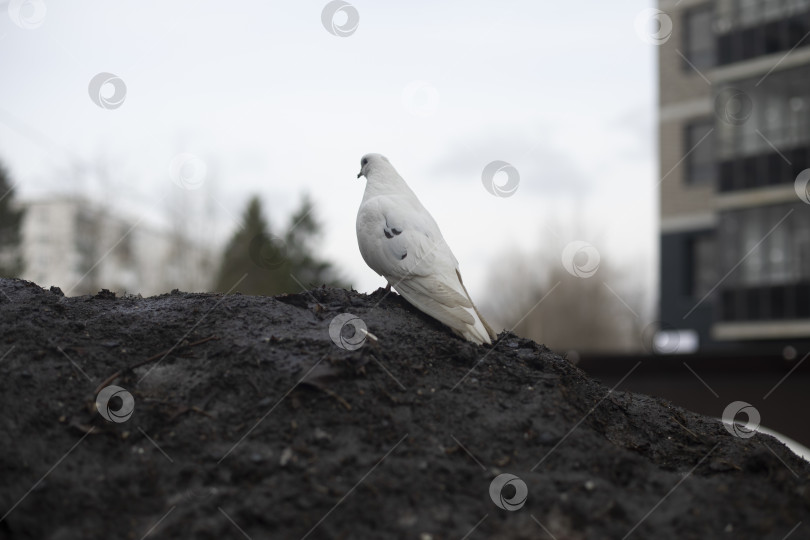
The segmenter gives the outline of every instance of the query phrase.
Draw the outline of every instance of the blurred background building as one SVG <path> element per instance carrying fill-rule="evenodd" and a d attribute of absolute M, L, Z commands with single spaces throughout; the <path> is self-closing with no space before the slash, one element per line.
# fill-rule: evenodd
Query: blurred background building
<path fill-rule="evenodd" d="M 659 5 L 671 21 L 672 36 L 659 47 L 660 121 L 660 233 L 661 241 L 660 316 L 664 342 L 687 344 L 686 350 L 754 350 L 795 355 L 795 347 L 810 342 L 810 207 L 798 196 L 794 182 L 800 172 L 810 167 L 810 0 L 691 0 L 662 0 Z"/>
<path fill-rule="evenodd" d="M 810 426 L 803 415 L 808 407 L 810 324 L 810 196 L 799 176 L 810 167 L 810 0 L 659 0 L 657 33 L 659 83 L 660 321 L 648 331 L 651 355 L 583 355 L 579 366 L 610 385 L 669 399 L 675 404 L 713 417 L 722 417 L 729 402 L 743 402 L 756 408 L 764 426 L 810 446 Z"/>
<path fill-rule="evenodd" d="M 119 293 L 139 293 L 145 296 L 167 292 L 175 288 L 186 290 L 209 290 L 217 267 L 219 253 L 172 231 L 164 231 L 144 225 L 136 219 L 128 219 L 99 204 L 80 197 L 65 196 L 45 199 L 24 203 L 21 230 L 22 271 L 20 277 L 44 286 L 57 285 L 68 295 L 95 294 L 103 287 Z"/>

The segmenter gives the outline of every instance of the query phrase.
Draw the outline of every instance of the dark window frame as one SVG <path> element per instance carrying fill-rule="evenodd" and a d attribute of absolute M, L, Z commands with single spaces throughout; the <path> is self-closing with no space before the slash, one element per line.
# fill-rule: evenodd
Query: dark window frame
<path fill-rule="evenodd" d="M 686 240 L 686 251 L 684 261 L 685 266 L 684 295 L 697 299 L 703 298 L 710 293 L 716 284 L 717 268 L 717 259 L 714 255 L 716 247 L 716 235 L 714 229 L 691 233 Z"/>
<path fill-rule="evenodd" d="M 719 100 L 730 89 L 746 98 L 750 104 L 750 117 L 742 118 L 739 124 L 732 124 L 719 117 L 715 124 L 714 151 L 716 155 L 717 166 L 716 171 L 718 192 L 746 190 L 793 183 L 798 172 L 810 167 L 810 90 L 804 81 L 810 79 L 810 66 L 806 64 L 784 69 L 774 70 L 760 85 L 761 75 L 728 82 L 715 88 L 713 98 L 715 108 L 722 104 Z"/>
<path fill-rule="evenodd" d="M 804 319 L 810 318 L 810 216 L 805 211 L 806 205 L 802 202 L 758 206 L 721 212 L 716 239 L 719 248 L 723 250 L 719 255 L 718 273 L 730 272 L 719 286 L 719 319 L 723 321 L 746 321 Z M 775 231 L 767 232 L 792 209 L 792 213 Z M 758 222 L 754 234 L 746 234 L 744 227 L 749 226 L 754 222 Z M 759 259 L 755 269 L 747 268 L 755 256 Z M 754 242 L 757 242 L 756 252 L 749 253 Z M 777 235 L 778 231 L 784 234 L 780 239 Z M 781 252 L 780 258 L 773 256 Z"/>
<path fill-rule="evenodd" d="M 685 160 L 684 185 L 691 187 L 715 187 L 718 176 L 714 137 L 715 127 L 713 117 L 702 117 L 688 122 L 683 126 L 683 153 Z M 707 150 L 705 145 L 709 145 L 707 158 L 696 164 L 696 159 L 703 157 Z M 696 130 L 701 135 L 695 135 Z"/>
<path fill-rule="evenodd" d="M 718 64 L 718 45 L 713 26 L 714 18 L 714 4 L 708 3 L 684 11 L 681 19 L 683 31 L 682 40 L 683 55 L 682 70 L 696 74 L 694 70 L 710 69 Z M 709 16 L 709 27 L 704 30 L 708 33 L 705 38 L 709 45 L 699 48 L 695 47 L 697 40 L 694 35 L 696 18 L 702 16 Z"/>
<path fill-rule="evenodd" d="M 773 54 L 783 53 L 795 48 L 801 48 L 810 45 L 810 38 L 801 41 L 810 29 L 810 9 L 795 12 L 787 9 L 777 17 L 770 16 L 764 11 L 767 6 L 762 3 L 756 8 L 758 10 L 753 20 L 744 21 L 738 4 L 734 3 L 731 9 L 718 13 L 717 17 L 723 29 L 716 34 L 716 65 L 721 66 Z"/>

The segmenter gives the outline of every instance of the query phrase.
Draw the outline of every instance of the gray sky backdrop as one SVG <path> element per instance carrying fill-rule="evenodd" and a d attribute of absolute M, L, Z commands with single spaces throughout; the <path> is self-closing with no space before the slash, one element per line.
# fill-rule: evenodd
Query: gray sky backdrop
<path fill-rule="evenodd" d="M 353 1 L 360 23 L 349 37 L 334 36 L 321 24 L 325 1 L 267 2 L 46 0 L 40 4 L 15 0 L 0 3 L 0 160 L 9 167 L 24 200 L 57 193 L 83 193 L 147 224 L 167 222 L 194 207 L 211 211 L 216 226 L 210 242 L 223 242 L 233 231 L 249 195 L 259 193 L 276 228 L 282 225 L 305 191 L 311 193 L 326 231 L 321 247 L 359 291 L 371 291 L 384 282 L 364 265 L 357 248 L 353 225 L 365 182 L 355 178 L 363 153 L 385 153 L 435 217 L 458 259 L 473 298 L 485 297 L 488 271 L 507 251 L 547 248 L 557 254 L 569 240 L 587 240 L 621 267 L 639 270 L 649 291 L 654 280 L 657 210 L 655 47 L 639 37 L 636 18 L 653 4 L 647 1 L 368 2 Z M 493 160 L 507 161 L 520 172 L 520 186 L 513 196 L 499 199 L 483 189 L 481 172 Z M 113 73 L 127 85 L 124 101 L 115 109 L 100 108 L 90 97 L 87 85 L 100 72 Z M 201 187 L 188 191 L 171 182 L 170 163 L 181 152 L 196 155 L 208 168 Z M 94 181 L 87 168 L 104 165 L 109 181 Z M 346 13 L 337 13 L 334 23 L 343 25 Z M 30 26 L 27 30 L 15 23 L 15 14 Z M 105 86 L 101 95 L 111 98 L 112 86 Z"/>

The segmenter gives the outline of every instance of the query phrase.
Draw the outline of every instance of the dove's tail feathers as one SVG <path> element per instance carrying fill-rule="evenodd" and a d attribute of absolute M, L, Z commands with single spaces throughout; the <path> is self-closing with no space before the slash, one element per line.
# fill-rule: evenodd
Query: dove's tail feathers
<path fill-rule="evenodd" d="M 475 307 L 466 309 L 474 318 L 474 324 L 471 326 L 467 326 L 461 331 L 454 329 L 452 330 L 465 339 L 480 345 L 483 344 L 491 344 L 492 342 L 490 338 L 489 326 L 487 324 L 479 315 L 477 310 Z"/>
<path fill-rule="evenodd" d="M 472 307 L 466 298 L 462 295 L 431 276 L 414 276 L 399 281 L 394 284 L 394 288 L 411 304 L 418 309 L 441 322 L 460 335 L 464 335 L 465 330 L 473 326 L 476 322 L 474 317 L 469 311 Z"/>
<path fill-rule="evenodd" d="M 394 285 L 397 291 L 410 303 L 423 312 L 431 316 L 446 325 L 458 335 L 477 344 L 491 344 L 491 338 L 495 339 L 495 334 L 480 315 L 459 279 L 463 293 L 433 276 L 414 276 L 402 280 Z"/>
<path fill-rule="evenodd" d="M 458 269 L 456 269 L 456 274 L 463 290 L 470 303 L 472 306 L 476 320 L 475 328 L 481 339 L 481 342 L 489 344 L 497 338 L 497 334 L 486 321 L 481 314 L 473 302 L 464 284 L 460 273 Z M 467 340 L 471 340 L 468 336 Z M 478 341 L 474 339 L 470 341 Z"/>

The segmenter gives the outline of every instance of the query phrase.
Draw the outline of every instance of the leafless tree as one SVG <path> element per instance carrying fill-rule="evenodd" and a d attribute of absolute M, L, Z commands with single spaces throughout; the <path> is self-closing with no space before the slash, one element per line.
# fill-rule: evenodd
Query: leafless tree
<path fill-rule="evenodd" d="M 498 327 L 512 330 L 519 335 L 530 338 L 561 352 L 627 352 L 641 349 L 640 336 L 648 319 L 639 265 L 618 266 L 612 257 L 602 256 L 596 246 L 582 241 L 562 242 L 533 254 L 514 252 L 504 255 L 491 272 L 487 289 L 492 292 L 483 304 L 484 310 Z"/>

